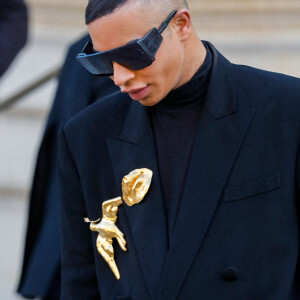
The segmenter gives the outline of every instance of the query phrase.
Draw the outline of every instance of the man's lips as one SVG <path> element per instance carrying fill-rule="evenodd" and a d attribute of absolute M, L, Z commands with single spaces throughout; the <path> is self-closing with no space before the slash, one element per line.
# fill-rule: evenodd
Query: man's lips
<path fill-rule="evenodd" d="M 146 86 L 142 88 L 137 89 L 123 90 L 122 89 L 122 93 L 128 93 L 130 97 L 134 100 L 138 100 L 137 101 L 141 100 L 147 96 L 149 92 L 149 85 Z"/>

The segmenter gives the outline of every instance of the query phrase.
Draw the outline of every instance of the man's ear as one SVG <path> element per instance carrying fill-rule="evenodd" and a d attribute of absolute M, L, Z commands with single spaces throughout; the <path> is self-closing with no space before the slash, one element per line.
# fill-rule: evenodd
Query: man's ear
<path fill-rule="evenodd" d="M 191 31 L 191 15 L 189 10 L 187 9 L 179 9 L 174 17 L 174 21 L 173 23 L 175 27 L 176 32 L 178 35 L 178 36 L 182 42 L 186 40 L 187 40 Z"/>

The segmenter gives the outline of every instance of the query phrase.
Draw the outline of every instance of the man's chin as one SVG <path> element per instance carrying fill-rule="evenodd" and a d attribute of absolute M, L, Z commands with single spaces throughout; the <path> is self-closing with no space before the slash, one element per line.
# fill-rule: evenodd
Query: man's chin
<path fill-rule="evenodd" d="M 145 106 L 149 107 L 154 106 L 160 102 L 163 98 L 161 100 L 161 97 L 157 97 L 153 96 L 152 92 L 151 94 L 148 95 L 144 98 L 140 100 L 137 101 L 144 106 Z"/>
<path fill-rule="evenodd" d="M 160 100 L 150 98 L 146 97 L 147 98 L 137 101 L 144 106 L 149 107 L 156 105 L 159 101 L 160 103 Z"/>

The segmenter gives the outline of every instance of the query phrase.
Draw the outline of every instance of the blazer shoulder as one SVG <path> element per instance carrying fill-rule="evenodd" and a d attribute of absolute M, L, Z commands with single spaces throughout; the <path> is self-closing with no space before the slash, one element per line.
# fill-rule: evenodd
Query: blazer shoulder
<path fill-rule="evenodd" d="M 63 129 L 66 134 L 79 133 L 87 134 L 87 132 L 93 132 L 96 128 L 98 132 L 108 132 L 120 128 L 124 121 L 131 103 L 133 103 L 129 96 L 118 91 L 100 99 L 96 102 L 87 107 L 73 117 L 64 125 Z"/>
<path fill-rule="evenodd" d="M 269 88 L 273 90 L 283 90 L 287 92 L 289 91 L 294 93 L 300 95 L 300 78 L 294 77 L 289 75 L 268 71 L 259 69 L 243 65 L 234 65 L 236 72 L 238 80 L 242 80 L 242 81 L 246 80 L 250 83 L 256 84 L 260 83 L 265 85 L 265 88 Z"/>
<path fill-rule="evenodd" d="M 250 87 L 253 87 L 254 84 L 265 87 L 265 90 L 282 91 L 292 95 L 300 96 L 300 78 L 294 77 L 289 75 L 268 71 L 259 69 L 243 65 L 234 65 L 236 72 L 238 81 L 244 81 L 250 84 Z"/>
<path fill-rule="evenodd" d="M 300 79 L 298 78 L 283 74 L 262 70 L 242 65 L 234 65 L 237 81 L 237 87 L 238 95 L 241 105 L 256 107 L 265 107 L 276 106 L 282 110 L 282 112 L 290 114 L 300 114 Z"/>

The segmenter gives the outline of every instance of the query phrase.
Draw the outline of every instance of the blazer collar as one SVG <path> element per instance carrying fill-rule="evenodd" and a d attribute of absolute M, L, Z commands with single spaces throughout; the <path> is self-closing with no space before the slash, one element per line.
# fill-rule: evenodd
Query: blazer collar
<path fill-rule="evenodd" d="M 227 116 L 236 112 L 236 77 L 233 65 L 210 43 L 206 41 L 205 43 L 207 44 L 211 51 L 213 56 L 213 61 L 211 75 L 208 88 L 207 98 L 205 106 L 210 113 L 215 119 L 219 119 Z"/>
<path fill-rule="evenodd" d="M 140 262 L 142 272 L 148 287 L 149 293 L 153 299 L 157 299 L 161 276 L 167 253 L 167 227 L 164 207 L 161 189 L 155 145 L 152 128 L 146 107 L 137 102 L 133 102 L 130 106 L 124 126 L 119 140 L 107 139 L 108 148 L 110 153 L 115 179 L 122 195 L 121 184 L 122 178 L 134 169 L 147 168 L 153 171 L 153 176 L 150 188 L 144 199 L 138 204 L 131 207 L 124 204 L 123 208 L 126 213 L 134 244 L 128 245 L 128 251 L 132 251 L 135 247 L 137 255 L 136 259 Z"/>
<path fill-rule="evenodd" d="M 233 65 L 209 42 L 205 41 L 212 53 L 213 59 L 212 69 L 209 82 L 207 98 L 205 103 L 205 107 L 214 118 L 215 119 L 220 119 L 236 112 L 236 79 Z M 139 102 L 133 101 L 129 109 L 124 125 L 120 138 L 120 140 L 126 141 L 132 143 L 138 143 L 148 123 L 149 124 L 147 107 L 142 106 Z"/>
<path fill-rule="evenodd" d="M 124 123 L 123 129 L 120 136 L 120 140 L 131 143 L 135 144 L 138 143 L 143 134 L 147 131 L 148 128 L 147 128 L 150 124 L 147 108 L 140 104 L 139 102 L 133 101 L 129 109 L 126 119 Z"/>

